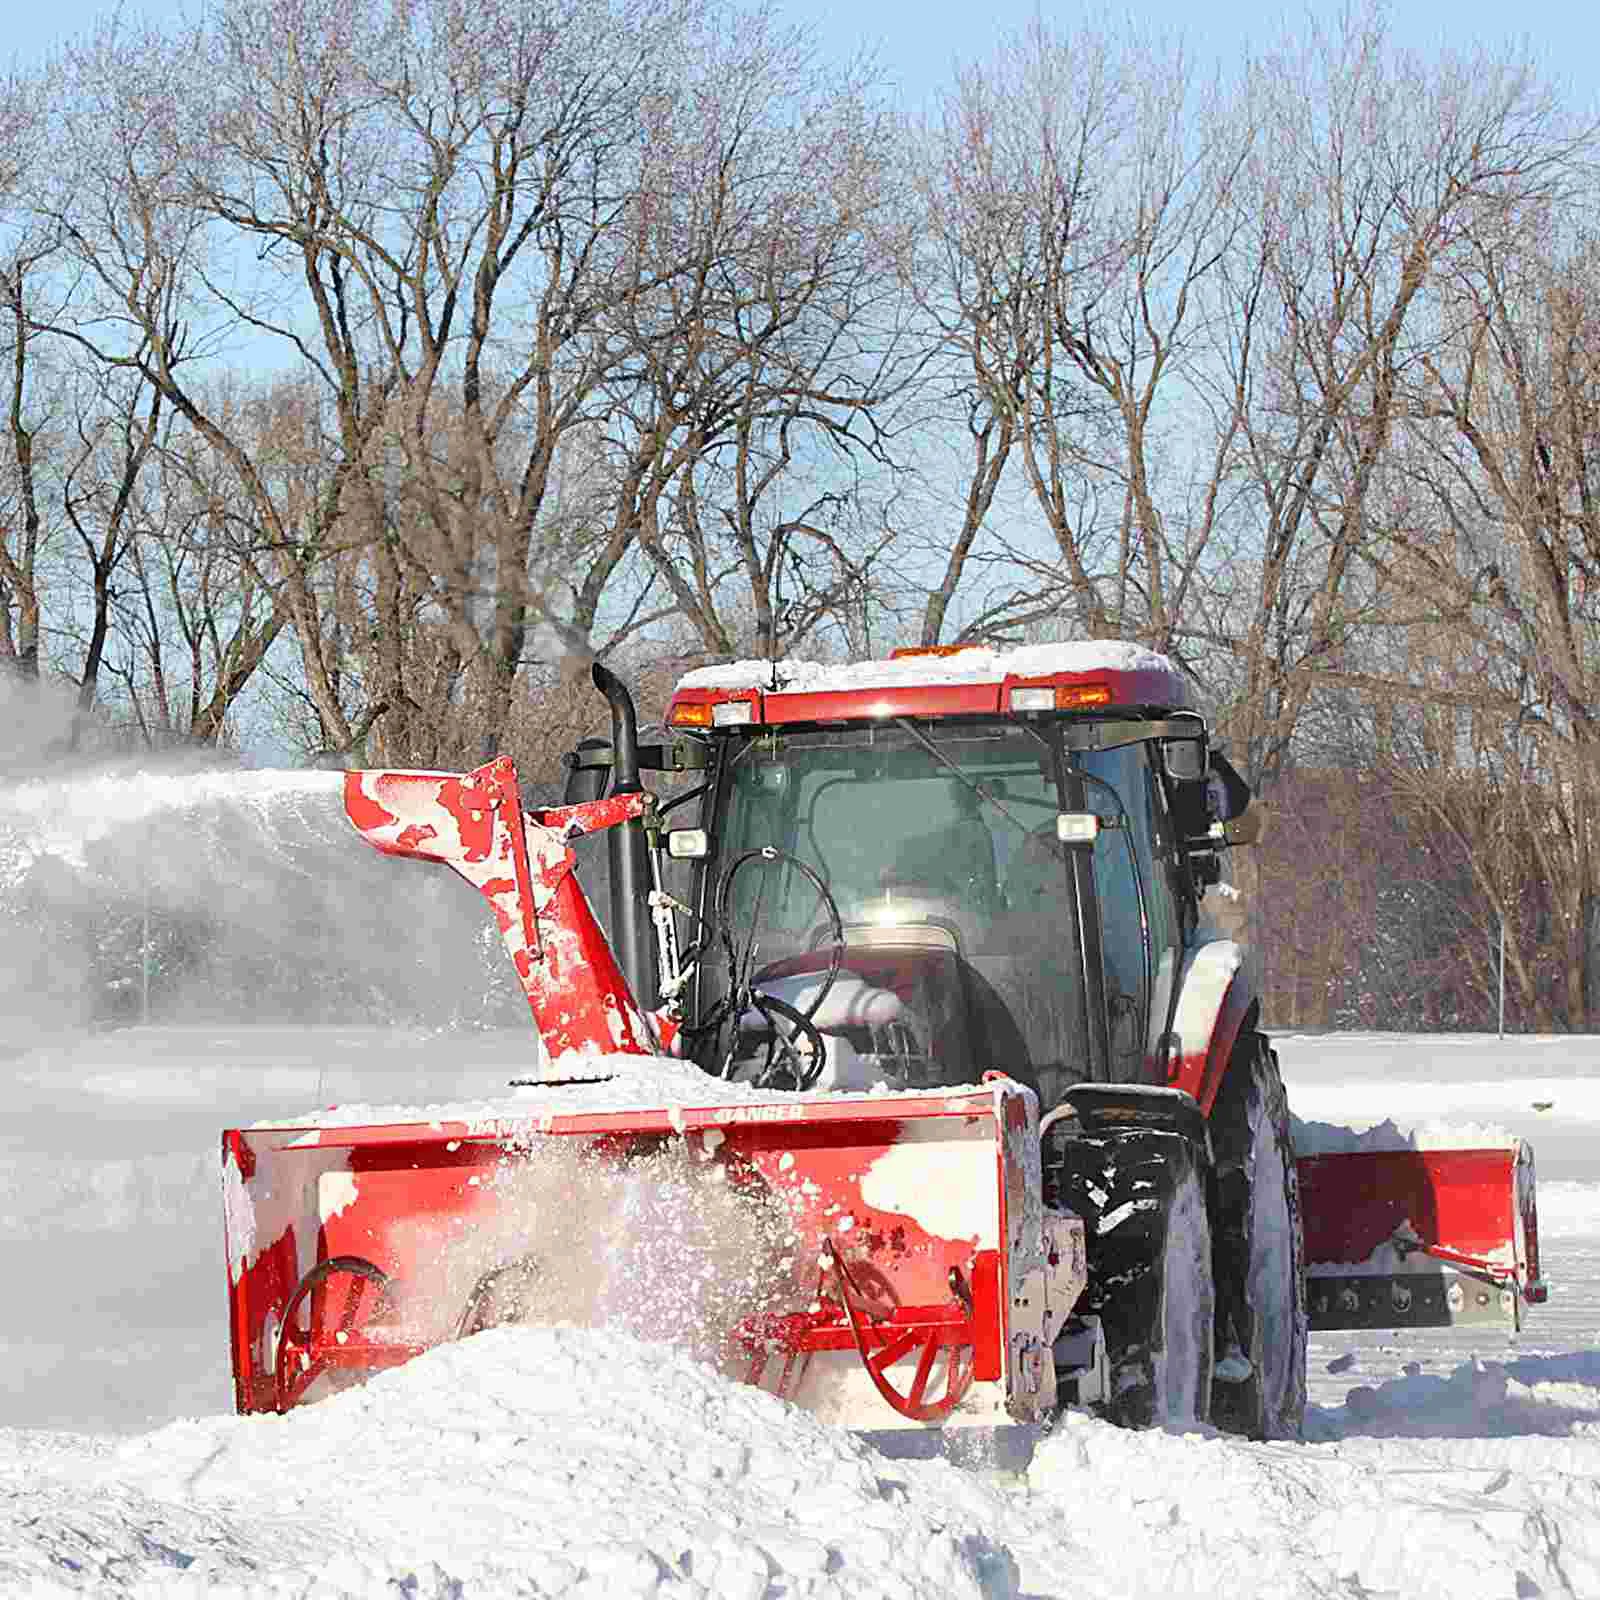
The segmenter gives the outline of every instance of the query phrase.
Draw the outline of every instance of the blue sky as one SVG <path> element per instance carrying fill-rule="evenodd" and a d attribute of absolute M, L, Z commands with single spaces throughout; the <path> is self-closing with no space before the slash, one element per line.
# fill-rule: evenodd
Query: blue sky
<path fill-rule="evenodd" d="M 860 42 L 878 44 L 882 62 L 915 99 L 950 78 L 953 59 L 984 56 L 1000 36 L 1025 24 L 1037 10 L 1065 28 L 1080 14 L 1101 14 L 1103 7 L 1041 3 L 1037 0 L 991 0 L 987 5 L 933 0 L 870 0 L 865 4 L 833 0 L 779 0 L 786 14 L 812 21 L 825 45 L 843 51 Z M 1536 57 L 1556 74 L 1569 73 L 1579 101 L 1596 99 L 1600 87 L 1600 7 L 1561 0 L 1520 11 L 1501 0 L 1394 0 L 1390 13 L 1395 37 L 1409 47 L 1426 51 L 1448 41 L 1458 47 L 1526 39 Z M 1341 9 L 1336 4 L 1261 4 L 1246 0 L 1134 0 L 1125 6 L 1107 5 L 1103 12 L 1185 37 L 1198 60 L 1225 59 L 1275 43 L 1286 31 L 1297 32 L 1310 14 L 1332 19 Z"/>
<path fill-rule="evenodd" d="M 878 47 L 881 62 L 912 104 L 949 79 L 952 60 L 984 55 L 1001 33 L 1025 23 L 1037 7 L 1037 0 L 960 0 L 777 0 L 784 15 L 815 25 L 820 43 L 831 53 L 845 54 L 863 44 Z M 1569 78 L 1573 105 L 1593 104 L 1600 96 L 1600 9 L 1590 0 L 1558 0 L 1527 8 L 1508 7 L 1503 0 L 1395 0 L 1390 13 L 1396 38 L 1423 51 L 1446 41 L 1461 47 L 1524 38 L 1554 76 Z M 1252 3 L 1248 0 L 1213 0 L 1203 7 L 1192 0 L 1136 0 L 1125 8 L 1134 19 L 1185 35 L 1200 59 L 1234 56 L 1254 43 L 1262 47 L 1310 13 L 1333 16 L 1337 7 L 1329 3 L 1307 6 Z M 44 7 L 12 0 L 1 49 L 23 63 L 117 7 L 104 0 L 56 0 Z M 184 0 L 123 0 L 122 10 L 154 17 L 176 17 L 186 9 Z M 1079 7 L 1044 4 L 1043 13 L 1065 24 L 1080 12 Z"/>

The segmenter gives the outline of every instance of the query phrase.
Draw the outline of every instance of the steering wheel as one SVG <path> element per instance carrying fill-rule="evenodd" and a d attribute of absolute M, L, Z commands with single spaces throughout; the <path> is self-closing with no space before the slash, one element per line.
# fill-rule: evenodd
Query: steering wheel
<path fill-rule="evenodd" d="M 760 1087 L 783 1086 L 777 1081 L 784 1076 L 800 1091 L 815 1085 L 825 1066 L 826 1045 L 813 1020 L 836 981 L 843 958 L 845 934 L 838 906 L 821 876 L 809 865 L 792 854 L 767 846 L 745 852 L 734 860 L 724 877 L 717 901 L 717 923 L 729 963 L 729 990 L 712 1017 L 695 1031 L 707 1031 L 733 1018 L 733 1033 L 718 1073 L 726 1078 L 735 1060 L 740 1031 L 739 1020 L 749 1008 L 764 1016 L 772 1029 L 767 1058 L 756 1081 Z M 741 944 L 734 941 L 730 923 L 734 891 L 740 873 L 755 861 L 767 866 L 782 864 L 793 868 L 812 885 L 826 911 L 831 934 L 828 967 L 820 985 L 803 1010 L 754 987 L 753 971 L 760 919 L 753 915 Z M 803 1036 L 813 1050 L 809 1065 L 796 1044 L 796 1034 Z M 776 1025 L 780 1018 L 790 1023 L 794 1031 L 787 1034 Z"/>

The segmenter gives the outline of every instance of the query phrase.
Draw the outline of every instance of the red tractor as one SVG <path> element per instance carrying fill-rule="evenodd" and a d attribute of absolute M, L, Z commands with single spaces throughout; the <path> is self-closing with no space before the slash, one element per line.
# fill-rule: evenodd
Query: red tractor
<path fill-rule="evenodd" d="M 690 672 L 671 699 L 664 742 L 642 745 L 626 687 L 597 665 L 613 733 L 574 752 L 566 806 L 525 813 L 509 761 L 466 774 L 349 773 L 348 816 L 378 849 L 448 863 L 491 900 L 544 1041 L 540 1067 L 506 1103 L 477 1113 L 233 1130 L 224 1137 L 234 1369 L 240 1410 L 281 1409 L 490 1323 L 585 1315 L 584 1229 L 613 1227 L 625 1185 L 713 1183 L 735 1229 L 767 1251 L 760 1290 L 723 1309 L 718 1350 L 740 1375 L 853 1427 L 943 1427 L 1039 1421 L 1074 1401 L 1134 1424 L 1211 1421 L 1259 1437 L 1295 1436 L 1304 1410 L 1308 1287 L 1304 1237 L 1314 1238 L 1309 1307 L 1329 1326 L 1455 1319 L 1485 1310 L 1514 1324 L 1538 1288 L 1531 1156 L 1514 1150 L 1316 1157 L 1305 1227 L 1286 1097 L 1243 949 L 1208 927 L 1204 904 L 1226 849 L 1250 837 L 1249 790 L 1219 750 L 1172 663 L 1129 645 L 918 651 L 846 666 L 753 661 Z M 608 829 L 609 941 L 576 883 L 571 839 Z M 642 773 L 664 773 L 663 797 L 645 790 Z"/>

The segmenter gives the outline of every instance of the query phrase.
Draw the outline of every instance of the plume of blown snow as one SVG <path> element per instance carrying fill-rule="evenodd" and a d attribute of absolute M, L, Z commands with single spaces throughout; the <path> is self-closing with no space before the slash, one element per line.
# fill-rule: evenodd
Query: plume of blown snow
<path fill-rule="evenodd" d="M 0 969 L 0 1018 L 11 1043 L 92 1023 L 298 1020 L 449 1024 L 525 1022 L 521 999 L 481 897 L 446 868 L 391 860 L 373 851 L 347 823 L 339 772 L 243 769 L 200 751 L 111 758 L 71 752 L 59 698 L 10 685 L 0 709 L 23 708 L 7 729 L 0 797 L 0 931 L 10 958 Z"/>

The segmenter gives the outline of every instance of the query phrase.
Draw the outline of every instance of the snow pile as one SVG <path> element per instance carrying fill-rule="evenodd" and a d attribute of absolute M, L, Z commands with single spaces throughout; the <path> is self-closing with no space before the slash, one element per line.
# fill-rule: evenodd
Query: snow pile
<path fill-rule="evenodd" d="M 179 1422 L 119 1445 L 58 1435 L 0 1434 L 0 1486 L 9 1514 L 0 1533 L 0 1591 L 30 1594 L 412 1596 L 565 1596 L 793 1600 L 1000 1600 L 1093 1593 L 1103 1600 L 1235 1594 L 1279 1596 L 1580 1596 L 1600 1592 L 1600 1358 L 1464 1367 L 1443 1381 L 1406 1375 L 1345 1408 L 1313 1415 L 1314 1443 L 1256 1445 L 1207 1433 L 1129 1432 L 1072 1412 L 1040 1443 L 1020 1484 L 946 1460 L 890 1460 L 856 1438 L 670 1350 L 615 1333 L 555 1328 L 494 1330 L 435 1350 L 350 1392 L 279 1418 L 215 1417 Z"/>
<path fill-rule="evenodd" d="M 1014 1562 L 980 1527 L 856 1441 L 757 1390 L 728 1382 L 678 1353 L 615 1333 L 498 1329 L 434 1351 L 364 1386 L 281 1418 L 218 1418 L 178 1423 L 114 1449 L 63 1439 L 48 1446 L 9 1435 L 2 1477 L 12 1531 L 0 1541 L 0 1591 L 38 1593 L 377 1595 L 640 1597 L 887 1596 L 1010 1597 L 1020 1592 Z"/>
<path fill-rule="evenodd" d="M 1338 1439 L 1356 1436 L 1485 1439 L 1545 1435 L 1554 1437 L 1591 1434 L 1600 1426 L 1600 1358 L 1579 1355 L 1554 1364 L 1548 1357 L 1506 1363 L 1473 1358 L 1447 1374 L 1425 1374 L 1418 1363 L 1410 1363 L 1401 1375 L 1373 1386 L 1359 1385 L 1348 1390 L 1343 1408 L 1336 1411 L 1312 1409 L 1305 1432 L 1308 1439 Z"/>
<path fill-rule="evenodd" d="M 1428 1409 L 1440 1397 L 1431 1389 L 1394 1395 L 1391 1439 L 1372 1438 L 1362 1417 L 1342 1413 L 1327 1432 L 1337 1443 L 1249 1445 L 1213 1436 L 1123 1432 L 1074 1414 L 1041 1446 L 1029 1474 L 1035 1516 L 1091 1507 L 1095 1549 L 1118 1557 L 1116 1593 L 1143 1596 L 1327 1596 L 1486 1597 L 1579 1596 L 1600 1593 L 1600 1452 L 1592 1438 L 1494 1437 L 1496 1424 L 1514 1425 L 1493 1399 L 1478 1408 L 1478 1437 L 1434 1438 Z M 1483 1379 L 1470 1372 L 1447 1387 L 1454 1407 Z M 1026 1584 L 1035 1578 L 1025 1552 L 1018 1550 Z M 1392 1440 L 1422 1433 L 1398 1448 Z M 1065 1584 L 1050 1593 L 1083 1592 Z"/>

